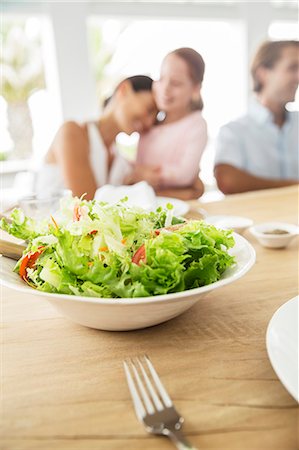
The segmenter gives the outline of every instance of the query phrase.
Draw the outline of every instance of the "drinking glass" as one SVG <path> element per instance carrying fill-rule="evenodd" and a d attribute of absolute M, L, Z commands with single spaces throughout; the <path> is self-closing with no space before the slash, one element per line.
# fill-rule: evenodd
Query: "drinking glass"
<path fill-rule="evenodd" d="M 24 211 L 25 215 L 38 219 L 42 219 L 56 212 L 59 208 L 60 201 L 63 197 L 72 195 L 72 191 L 65 189 L 62 190 L 54 191 L 49 194 L 45 195 L 34 193 L 24 197 L 20 198 L 18 202 L 18 206 Z"/>

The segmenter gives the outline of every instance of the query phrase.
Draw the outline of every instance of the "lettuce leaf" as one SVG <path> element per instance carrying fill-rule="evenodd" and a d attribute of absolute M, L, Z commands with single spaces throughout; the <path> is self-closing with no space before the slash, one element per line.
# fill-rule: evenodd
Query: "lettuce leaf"
<path fill-rule="evenodd" d="M 206 285 L 218 281 L 225 270 L 236 262 L 228 251 L 235 244 L 231 231 L 220 230 L 202 221 L 185 221 L 172 216 L 172 208 L 168 204 L 166 209 L 158 208 L 156 212 L 148 212 L 140 208 L 126 206 L 125 200 L 113 205 L 74 198 L 68 198 L 62 200 L 60 209 L 55 215 L 55 219 L 49 218 L 41 222 L 25 216 L 21 210 L 14 210 L 11 215 L 11 223 L 5 219 L 1 220 L 0 227 L 15 236 L 28 240 L 27 251 L 36 252 L 41 245 L 43 250 L 34 263 L 29 265 L 26 270 L 28 282 L 41 291 L 96 297 L 113 298 L 125 297 L 129 298 L 142 297 L 177 292 Z M 142 245 L 144 257 L 137 262 L 133 257 Z M 19 271 L 20 260 L 14 270 Z"/>

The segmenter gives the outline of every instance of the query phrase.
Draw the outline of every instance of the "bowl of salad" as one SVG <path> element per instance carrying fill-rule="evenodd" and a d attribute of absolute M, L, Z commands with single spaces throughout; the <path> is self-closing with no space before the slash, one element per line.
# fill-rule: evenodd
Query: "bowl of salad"
<path fill-rule="evenodd" d="M 179 315 L 188 309 L 209 292 L 233 282 L 245 274 L 255 262 L 255 253 L 253 248 L 244 238 L 229 230 L 221 230 L 203 221 L 182 219 L 173 215 L 173 207 L 168 203 L 165 208 L 160 207 L 153 213 L 138 207 L 128 206 L 125 199 L 113 205 L 107 203 L 70 197 L 61 199 L 60 209 L 47 219 L 39 220 L 26 216 L 22 210 L 15 209 L 8 220 L 3 218 L 0 223 L 1 228 L 15 237 L 26 240 L 28 245 L 18 263 L 2 256 L 0 275 L 1 283 L 11 288 L 46 299 L 62 314 L 73 321 L 88 327 L 104 330 L 130 330 L 156 325 Z"/>

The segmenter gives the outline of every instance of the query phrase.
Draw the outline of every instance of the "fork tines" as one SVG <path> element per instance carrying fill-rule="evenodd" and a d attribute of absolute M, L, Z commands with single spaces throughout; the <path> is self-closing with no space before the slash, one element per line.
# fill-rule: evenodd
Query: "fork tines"
<path fill-rule="evenodd" d="M 168 407 L 172 407 L 173 404 L 148 356 L 144 355 L 133 359 L 128 359 L 124 361 L 124 368 L 129 388 L 133 401 L 137 417 L 141 420 L 148 414 L 153 414 L 157 411 L 161 411 Z"/>

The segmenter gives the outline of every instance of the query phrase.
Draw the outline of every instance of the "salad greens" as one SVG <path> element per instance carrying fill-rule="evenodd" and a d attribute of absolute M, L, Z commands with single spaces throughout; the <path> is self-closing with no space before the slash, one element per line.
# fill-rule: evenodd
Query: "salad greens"
<path fill-rule="evenodd" d="M 60 210 L 48 219 L 40 221 L 25 216 L 22 210 L 16 209 L 11 214 L 11 222 L 3 218 L 0 223 L 0 227 L 15 236 L 27 240 L 29 244 L 22 257 L 14 268 L 28 284 L 41 291 L 86 296 L 110 298 L 129 297 L 142 297 L 177 292 L 202 286 L 215 282 L 227 268 L 235 264 L 234 257 L 229 255 L 228 249 L 234 246 L 234 240 L 230 231 L 220 230 L 202 221 L 195 220 L 184 222 L 184 220 L 173 216 L 172 204 L 165 209 L 159 208 L 154 212 L 148 212 L 138 207 L 128 207 L 125 198 L 115 205 L 69 197 L 61 199 Z"/>

